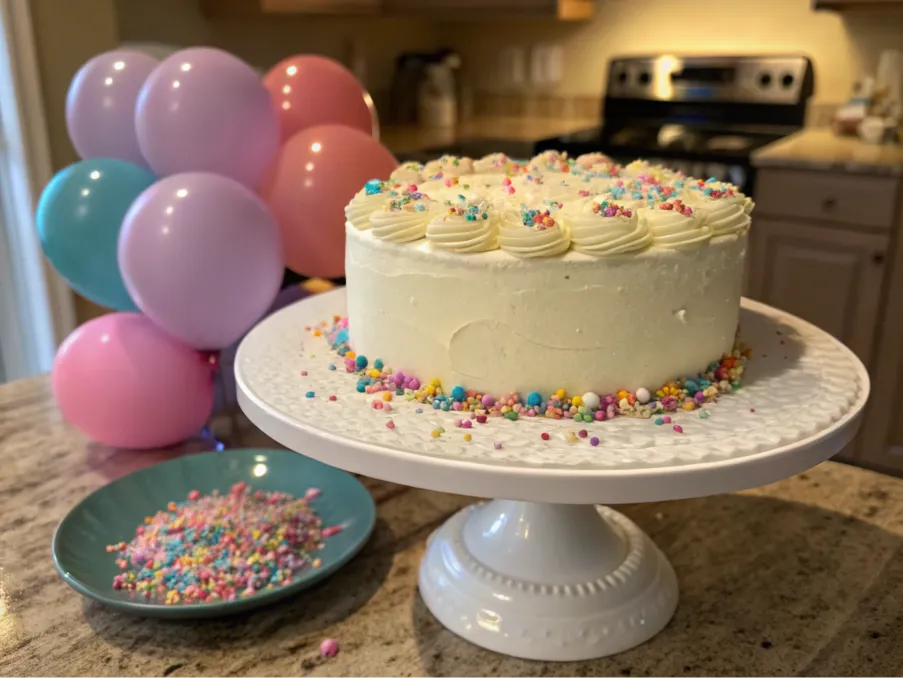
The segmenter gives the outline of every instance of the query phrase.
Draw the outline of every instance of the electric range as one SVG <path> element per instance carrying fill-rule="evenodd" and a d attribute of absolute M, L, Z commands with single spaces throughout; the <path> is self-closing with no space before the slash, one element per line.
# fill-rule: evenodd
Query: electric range
<path fill-rule="evenodd" d="M 572 157 L 591 152 L 602 152 L 622 163 L 641 157 L 700 178 L 715 177 L 735 184 L 748 194 L 753 194 L 756 173 L 751 163 L 751 154 L 756 150 L 803 128 L 807 101 L 813 93 L 814 74 L 811 62 L 804 56 L 768 56 L 702 57 L 663 55 L 655 57 L 614 58 L 609 64 L 606 90 L 601 103 L 603 123 L 597 127 L 537 141 L 533 152 L 553 149 L 565 151 Z"/>

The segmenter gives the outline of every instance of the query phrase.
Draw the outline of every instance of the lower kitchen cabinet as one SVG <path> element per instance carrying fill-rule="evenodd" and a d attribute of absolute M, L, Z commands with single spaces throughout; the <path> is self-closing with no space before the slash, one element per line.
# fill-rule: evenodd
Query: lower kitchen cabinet
<path fill-rule="evenodd" d="M 846 181 L 842 172 L 765 167 L 760 172 L 744 282 L 745 295 L 787 311 L 820 327 L 850 347 L 868 369 L 871 381 L 871 395 L 858 436 L 837 458 L 903 476 L 903 238 L 899 237 L 903 222 L 901 177 L 852 175 Z M 867 182 L 871 192 L 865 211 L 840 209 L 852 198 L 857 201 L 862 195 L 856 182 Z M 805 209 L 798 196 L 821 196 L 824 210 Z M 795 190 L 786 190 L 789 181 Z"/>
<path fill-rule="evenodd" d="M 850 347 L 866 365 L 870 365 L 879 313 L 889 236 L 840 230 L 763 217 L 754 217 L 750 238 L 749 293 L 751 297 L 787 311 L 810 322 L 827 331 Z"/>

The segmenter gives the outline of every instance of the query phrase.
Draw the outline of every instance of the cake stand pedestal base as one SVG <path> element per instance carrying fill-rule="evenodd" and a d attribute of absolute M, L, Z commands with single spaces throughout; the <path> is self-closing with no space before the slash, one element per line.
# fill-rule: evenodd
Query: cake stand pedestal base
<path fill-rule="evenodd" d="M 623 515 L 605 507 L 533 503 L 507 500 L 495 500 L 461 510 L 433 534 L 419 572 L 420 592 L 428 608 L 443 625 L 468 641 L 497 652 L 528 659 L 569 661 L 596 658 L 624 651 L 653 637 L 669 622 L 678 600 L 677 581 L 671 565 L 645 533 Z"/>

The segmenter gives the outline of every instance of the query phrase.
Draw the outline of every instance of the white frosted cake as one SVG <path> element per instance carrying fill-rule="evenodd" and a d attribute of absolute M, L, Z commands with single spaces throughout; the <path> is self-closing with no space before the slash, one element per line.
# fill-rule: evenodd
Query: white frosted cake
<path fill-rule="evenodd" d="M 703 373 L 732 351 L 737 331 L 743 267 L 752 202 L 731 184 L 686 177 L 640 161 L 621 167 L 600 153 L 574 159 L 549 151 L 520 166 L 499 153 L 479 160 L 445 157 L 423 167 L 410 163 L 399 167 L 388 182 L 370 181 L 348 204 L 346 265 L 348 325 L 344 338 L 357 356 L 368 356 L 400 373 L 441 384 L 447 394 L 454 386 L 469 394 L 534 393 L 600 394 L 652 392 L 672 380 Z M 411 391 L 411 379 L 403 377 L 394 383 Z"/>

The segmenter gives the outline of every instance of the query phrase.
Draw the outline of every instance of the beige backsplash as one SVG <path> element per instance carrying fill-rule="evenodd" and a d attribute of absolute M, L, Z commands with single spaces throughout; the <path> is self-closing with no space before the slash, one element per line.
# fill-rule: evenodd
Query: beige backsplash
<path fill-rule="evenodd" d="M 499 52 L 506 46 L 530 47 L 539 43 L 560 44 L 564 49 L 563 82 L 549 94 L 598 97 L 605 87 L 606 64 L 612 57 L 672 53 L 709 55 L 800 53 L 810 56 L 816 67 L 815 103 L 834 104 L 848 98 L 853 82 L 863 72 L 874 72 L 881 50 L 890 48 L 903 49 L 903 11 L 863 11 L 846 14 L 811 10 L 811 0 L 728 0 L 718 3 L 696 0 L 597 0 L 595 19 L 578 24 L 531 21 L 508 22 L 504 26 L 491 22 L 457 25 L 459 29 L 442 34 L 461 53 L 466 72 L 476 90 L 506 92 L 506 84 L 498 68 Z"/>

